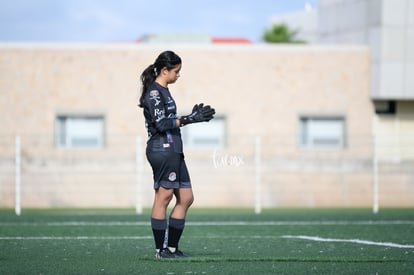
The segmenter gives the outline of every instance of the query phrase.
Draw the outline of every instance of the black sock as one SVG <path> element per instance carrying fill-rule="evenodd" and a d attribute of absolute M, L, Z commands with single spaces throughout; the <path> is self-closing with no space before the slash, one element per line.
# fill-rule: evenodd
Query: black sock
<path fill-rule="evenodd" d="M 168 247 L 171 247 L 178 248 L 178 244 L 184 229 L 185 221 L 185 219 L 175 219 L 171 217 L 170 217 L 169 221 L 168 234 Z"/>
<path fill-rule="evenodd" d="M 165 233 L 167 226 L 167 221 L 166 219 L 162 220 L 151 218 L 151 224 L 154 238 L 155 244 L 156 249 L 159 250 L 163 249 L 164 242 L 165 238 Z"/>

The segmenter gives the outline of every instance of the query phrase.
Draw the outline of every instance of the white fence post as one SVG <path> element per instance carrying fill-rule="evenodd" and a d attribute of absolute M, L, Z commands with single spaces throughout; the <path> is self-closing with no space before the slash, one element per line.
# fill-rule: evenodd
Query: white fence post
<path fill-rule="evenodd" d="M 20 216 L 21 212 L 21 141 L 20 136 L 16 136 L 15 143 L 15 211 L 16 215 Z"/>
<path fill-rule="evenodd" d="M 379 200 L 378 195 L 379 197 L 378 169 L 378 165 L 377 146 L 376 136 L 374 133 L 373 138 L 373 213 L 376 214 L 379 212 Z"/>
<path fill-rule="evenodd" d="M 140 136 L 137 136 L 136 139 L 136 212 L 137 214 L 141 214 L 143 213 L 142 200 L 142 182 L 143 164 L 143 160 L 142 153 L 143 155 L 142 144 L 142 140 Z"/>
<path fill-rule="evenodd" d="M 260 136 L 256 136 L 255 143 L 255 170 L 256 174 L 255 181 L 255 212 L 256 214 L 260 214 L 262 210 L 261 201 L 261 157 L 260 159 L 261 151 L 261 140 Z"/>

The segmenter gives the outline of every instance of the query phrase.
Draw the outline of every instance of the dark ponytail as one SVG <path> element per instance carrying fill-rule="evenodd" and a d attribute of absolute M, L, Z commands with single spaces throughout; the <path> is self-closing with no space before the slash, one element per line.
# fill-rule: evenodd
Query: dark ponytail
<path fill-rule="evenodd" d="M 139 102 L 139 107 L 143 108 L 143 102 L 145 94 L 148 90 L 149 85 L 153 82 L 155 81 L 156 77 L 155 68 L 153 64 L 151 64 L 144 70 L 140 77 L 142 85 L 141 96 Z"/>
<path fill-rule="evenodd" d="M 140 77 L 142 85 L 141 90 L 141 94 L 139 102 L 139 107 L 144 108 L 144 99 L 145 95 L 148 91 L 149 85 L 154 82 L 156 78 L 163 68 L 170 70 L 181 64 L 181 58 L 172 51 L 163 51 L 157 58 L 153 64 L 149 65 L 142 73 Z"/>

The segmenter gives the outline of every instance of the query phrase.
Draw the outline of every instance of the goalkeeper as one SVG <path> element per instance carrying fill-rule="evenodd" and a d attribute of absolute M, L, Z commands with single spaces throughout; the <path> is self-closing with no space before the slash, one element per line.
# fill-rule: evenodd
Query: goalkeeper
<path fill-rule="evenodd" d="M 158 56 L 154 63 L 148 66 L 141 75 L 142 89 L 139 105 L 143 110 L 144 117 L 149 139 L 147 143 L 146 155 L 153 171 L 155 195 L 151 215 L 151 223 L 156 249 L 156 258 L 177 258 L 188 256 L 178 249 L 179 240 L 184 229 L 186 213 L 193 201 L 193 195 L 191 182 L 184 158 L 180 127 L 193 123 L 206 122 L 214 118 L 215 110 L 208 105 L 196 104 L 188 116 L 177 116 L 177 108 L 168 88 L 169 84 L 175 83 L 180 76 L 181 64 L 181 58 L 172 51 L 165 51 Z M 167 208 L 174 195 L 176 199 L 176 203 L 167 221 Z M 164 248 L 167 226 L 168 228 L 168 243 Z"/>

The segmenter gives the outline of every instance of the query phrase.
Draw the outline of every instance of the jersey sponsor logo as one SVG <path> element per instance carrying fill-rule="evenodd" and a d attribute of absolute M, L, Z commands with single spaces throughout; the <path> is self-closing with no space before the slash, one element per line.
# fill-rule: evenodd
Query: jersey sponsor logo
<path fill-rule="evenodd" d="M 169 175 L 168 179 L 171 181 L 175 181 L 176 179 L 176 173 L 175 172 L 171 172 Z"/>
<path fill-rule="evenodd" d="M 161 109 L 155 109 L 154 112 L 154 114 L 156 118 L 156 122 L 158 122 L 162 119 L 165 118 L 165 110 Z"/>

